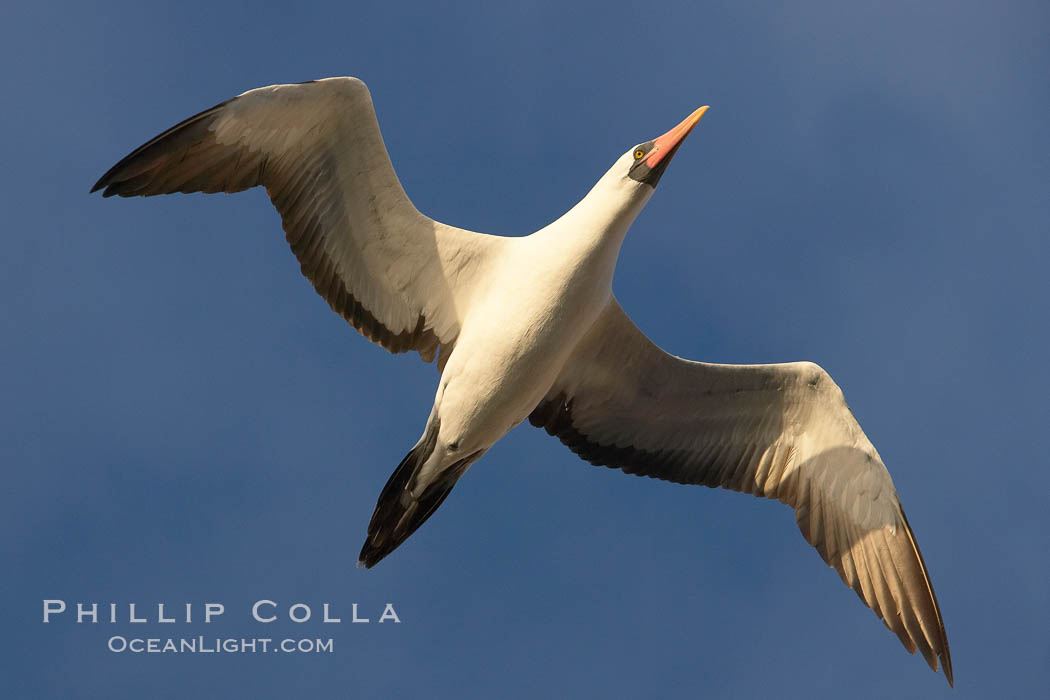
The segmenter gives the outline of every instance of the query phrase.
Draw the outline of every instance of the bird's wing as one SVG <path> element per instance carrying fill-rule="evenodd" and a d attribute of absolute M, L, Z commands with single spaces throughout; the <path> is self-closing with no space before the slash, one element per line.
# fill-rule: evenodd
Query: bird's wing
<path fill-rule="evenodd" d="M 934 671 L 940 657 L 949 682 L 953 681 L 949 649 L 939 608 L 925 565 L 886 467 L 849 410 L 837 385 L 821 367 L 807 362 L 764 365 L 722 365 L 688 361 L 663 352 L 632 323 L 614 298 L 578 345 L 556 382 L 530 418 L 588 462 L 675 482 L 720 487 L 780 500 L 795 509 L 797 523 L 805 539 L 899 638 L 910 652 L 920 651 Z"/>
<path fill-rule="evenodd" d="M 252 90 L 183 121 L 132 152 L 102 176 L 91 191 L 103 189 L 103 196 L 146 196 L 179 192 L 238 192 L 262 184 L 281 216 L 288 241 L 301 264 L 302 272 L 331 307 L 368 338 L 392 352 L 418 351 L 424 360 L 431 361 L 440 347 L 444 359 L 456 340 L 464 311 L 484 280 L 483 268 L 507 239 L 470 232 L 433 221 L 417 211 L 403 191 L 388 157 L 366 85 L 356 78 L 335 78 L 299 84 L 273 86 Z"/>

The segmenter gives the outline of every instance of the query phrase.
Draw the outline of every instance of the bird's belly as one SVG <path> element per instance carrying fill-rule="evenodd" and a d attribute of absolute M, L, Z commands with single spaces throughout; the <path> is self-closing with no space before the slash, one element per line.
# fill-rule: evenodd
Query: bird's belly
<path fill-rule="evenodd" d="M 463 330 L 443 374 L 438 396 L 442 440 L 446 437 L 468 449 L 486 449 L 528 416 L 552 385 L 576 344 L 597 317 L 609 296 L 598 294 L 574 298 L 572 294 L 560 294 L 540 300 L 519 296 L 510 301 L 495 296 Z M 547 298 L 557 299 L 545 304 Z"/>

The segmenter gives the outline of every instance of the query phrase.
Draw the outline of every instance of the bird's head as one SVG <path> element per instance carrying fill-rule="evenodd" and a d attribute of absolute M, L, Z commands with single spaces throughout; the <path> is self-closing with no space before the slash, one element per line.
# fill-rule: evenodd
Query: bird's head
<path fill-rule="evenodd" d="M 707 105 L 697 109 L 679 124 L 661 136 L 635 146 L 619 157 L 582 200 L 564 216 L 571 217 L 584 216 L 589 228 L 596 227 L 606 233 L 619 231 L 622 236 L 648 201 L 666 168 L 682 142 L 707 110 Z"/>
<path fill-rule="evenodd" d="M 707 110 L 709 106 L 704 106 L 697 109 L 684 120 L 665 134 L 636 146 L 619 159 L 617 164 L 623 164 L 626 168 L 628 177 L 636 182 L 643 183 L 655 188 L 659 180 L 673 156 L 683 141 Z"/>

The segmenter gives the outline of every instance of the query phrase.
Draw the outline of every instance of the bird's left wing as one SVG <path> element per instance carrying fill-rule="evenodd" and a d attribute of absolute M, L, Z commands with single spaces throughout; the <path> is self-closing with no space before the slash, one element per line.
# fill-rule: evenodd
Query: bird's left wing
<path fill-rule="evenodd" d="M 780 500 L 795 509 L 796 521 L 806 540 L 898 637 L 910 652 L 920 651 L 934 671 L 940 657 L 948 680 L 953 681 L 950 654 L 939 607 L 923 560 L 886 467 L 849 410 L 837 385 L 821 367 L 807 362 L 765 365 L 724 365 L 693 362 L 666 354 L 633 324 L 614 298 L 581 341 L 553 386 L 529 419 L 555 436 L 587 462 L 680 483 L 720 487 Z"/>
<path fill-rule="evenodd" d="M 496 255 L 507 239 L 466 231 L 434 221 L 417 211 L 404 192 L 390 162 L 366 86 L 359 79 L 347 77 L 254 89 L 187 119 L 138 148 L 110 169 L 93 187 L 105 196 L 146 196 L 179 192 L 237 192 L 262 184 L 280 214 L 289 244 L 300 261 L 302 272 L 336 312 L 369 339 L 394 353 L 415 350 L 428 362 L 440 348 L 444 359 L 455 343 L 466 308 L 485 280 L 484 268 Z"/>

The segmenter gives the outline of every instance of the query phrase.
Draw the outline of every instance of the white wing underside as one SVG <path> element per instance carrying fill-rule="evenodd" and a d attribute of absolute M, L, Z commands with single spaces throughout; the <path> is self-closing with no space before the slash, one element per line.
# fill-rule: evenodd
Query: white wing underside
<path fill-rule="evenodd" d="M 273 86 L 252 90 L 182 122 L 131 153 L 101 178 L 92 191 L 104 188 L 104 196 L 147 196 L 177 192 L 236 192 L 262 184 L 281 215 L 287 238 L 306 276 L 329 305 L 368 338 L 392 352 L 416 351 L 427 362 L 441 349 L 440 367 L 453 347 L 485 263 L 506 240 L 457 228 L 431 220 L 417 211 L 403 191 L 386 152 L 367 87 L 356 78 L 335 78 L 299 84 Z"/>
<path fill-rule="evenodd" d="M 950 657 L 940 613 L 924 564 L 886 467 L 849 410 L 838 387 L 821 367 L 809 362 L 765 365 L 722 365 L 688 361 L 665 353 L 636 328 L 614 298 L 575 350 L 551 390 L 529 418 L 590 463 L 675 482 L 720 487 L 780 500 L 795 509 L 797 523 L 806 539 L 914 654 L 917 648 L 935 671 L 940 657 L 951 680 Z"/>

